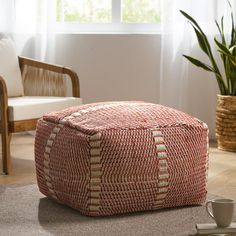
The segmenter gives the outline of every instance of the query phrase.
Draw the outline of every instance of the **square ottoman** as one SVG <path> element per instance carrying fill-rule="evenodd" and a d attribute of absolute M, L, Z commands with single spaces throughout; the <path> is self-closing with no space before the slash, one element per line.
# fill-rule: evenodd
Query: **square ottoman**
<path fill-rule="evenodd" d="M 110 215 L 128 212 L 159 209 L 177 206 L 201 204 L 205 202 L 207 192 L 206 188 L 208 164 L 208 128 L 203 122 L 189 115 L 171 108 L 155 104 L 140 102 L 108 102 L 83 105 L 66 109 L 59 112 L 53 112 L 45 115 L 38 121 L 35 142 L 35 155 L 37 180 L 40 191 L 47 196 L 61 203 L 72 207 L 87 215 L 95 216 Z"/>

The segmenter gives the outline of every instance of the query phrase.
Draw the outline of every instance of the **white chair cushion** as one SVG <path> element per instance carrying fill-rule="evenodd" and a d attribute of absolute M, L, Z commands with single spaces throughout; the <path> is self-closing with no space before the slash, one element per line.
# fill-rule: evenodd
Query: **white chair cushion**
<path fill-rule="evenodd" d="M 22 96 L 24 93 L 20 68 L 19 65 L 18 58 L 15 51 L 14 44 L 11 39 L 7 38 L 2 38 L 0 41 L 0 76 L 2 76 L 5 82 L 7 87 L 8 95 L 10 97 Z"/>
<path fill-rule="evenodd" d="M 62 110 L 69 107 L 73 106 L 77 106 L 82 104 L 82 100 L 81 98 L 69 97 L 62 97 L 30 96 L 24 96 L 20 97 L 8 98 L 9 114 L 9 120 L 12 121 L 35 119 L 42 117 L 45 113 L 49 113 L 49 112 Z"/>

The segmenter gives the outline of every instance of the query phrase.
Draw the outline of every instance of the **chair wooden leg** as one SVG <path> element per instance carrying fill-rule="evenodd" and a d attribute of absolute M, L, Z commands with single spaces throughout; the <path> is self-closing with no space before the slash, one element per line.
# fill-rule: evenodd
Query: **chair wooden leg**
<path fill-rule="evenodd" d="M 3 127 L 2 132 L 2 157 L 3 171 L 5 174 L 9 174 L 11 170 L 12 167 L 10 155 L 10 147 L 11 133 L 10 135 L 6 126 L 4 130 L 4 127 L 2 126 Z"/>

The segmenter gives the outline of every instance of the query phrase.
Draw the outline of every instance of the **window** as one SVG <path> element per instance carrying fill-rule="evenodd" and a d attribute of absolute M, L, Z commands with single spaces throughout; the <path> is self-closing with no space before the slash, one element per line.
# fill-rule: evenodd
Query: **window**
<path fill-rule="evenodd" d="M 160 21 L 160 11 L 159 13 L 160 8 L 160 4 L 159 0 L 123 0 L 122 3 L 122 22 L 129 23 L 159 23 Z"/>
<path fill-rule="evenodd" d="M 160 0 L 56 0 L 56 19 L 57 31 L 70 32 L 127 32 L 131 33 L 144 32 L 157 32 L 159 29 L 161 12 L 160 11 Z"/>
<path fill-rule="evenodd" d="M 99 0 L 95 1 L 89 0 L 84 0 L 80 1 L 76 0 L 58 0 L 57 3 L 57 23 L 58 21 L 69 22 L 90 23 L 107 23 L 111 22 L 112 17 L 111 12 L 112 7 L 111 2 L 110 0 Z"/>

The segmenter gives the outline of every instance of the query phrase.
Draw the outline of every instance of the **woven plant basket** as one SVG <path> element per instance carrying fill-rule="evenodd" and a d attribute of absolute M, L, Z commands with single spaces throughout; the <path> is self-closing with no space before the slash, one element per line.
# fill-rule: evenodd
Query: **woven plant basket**
<path fill-rule="evenodd" d="M 236 152 L 236 96 L 226 96 L 218 95 L 217 98 L 216 120 L 216 133 L 217 143 L 218 149 Z"/>

